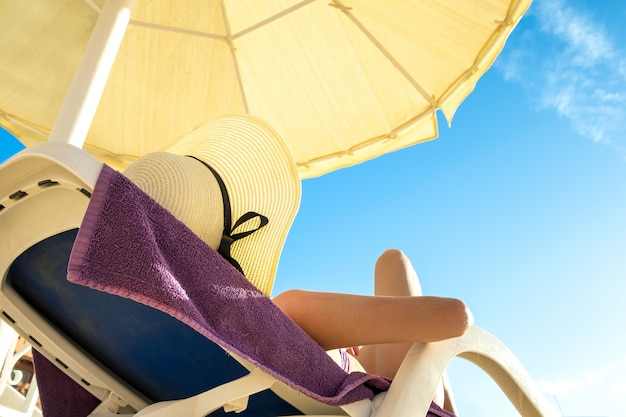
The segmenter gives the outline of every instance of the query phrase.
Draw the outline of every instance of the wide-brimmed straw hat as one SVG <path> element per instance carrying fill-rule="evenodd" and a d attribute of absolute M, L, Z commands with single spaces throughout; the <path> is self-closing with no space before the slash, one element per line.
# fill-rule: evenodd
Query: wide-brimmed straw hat
<path fill-rule="evenodd" d="M 289 150 L 275 130 L 261 120 L 247 115 L 219 117 L 207 123 L 181 139 L 165 152 L 150 153 L 136 160 L 124 171 L 125 175 L 186 225 L 211 247 L 217 250 L 245 275 L 257 287 L 266 294 L 270 294 L 283 245 L 299 205 L 301 192 L 298 172 Z"/>

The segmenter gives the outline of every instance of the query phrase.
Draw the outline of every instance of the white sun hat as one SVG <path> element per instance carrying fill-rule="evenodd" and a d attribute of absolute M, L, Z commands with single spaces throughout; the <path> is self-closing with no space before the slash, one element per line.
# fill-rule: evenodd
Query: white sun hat
<path fill-rule="evenodd" d="M 299 206 L 301 192 L 300 179 L 291 153 L 276 131 L 261 120 L 247 115 L 222 116 L 210 121 L 181 139 L 165 152 L 149 153 L 134 162 L 123 172 L 128 178 L 185 224 L 212 248 L 217 250 L 246 276 L 253 284 L 268 296 L 271 292 L 282 248 Z"/>

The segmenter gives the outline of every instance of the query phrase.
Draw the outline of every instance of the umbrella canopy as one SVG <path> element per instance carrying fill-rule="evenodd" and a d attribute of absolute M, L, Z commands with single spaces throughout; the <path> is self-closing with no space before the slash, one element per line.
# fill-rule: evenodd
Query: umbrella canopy
<path fill-rule="evenodd" d="M 509 34 L 529 6 L 530 0 L 416 0 L 408 1 L 294 0 L 267 1 L 255 0 L 135 0 L 128 27 L 84 144 L 86 150 L 118 170 L 148 151 L 163 150 L 190 131 L 217 115 L 246 112 L 264 119 L 285 138 L 297 162 L 302 177 L 312 177 L 437 137 L 436 109 L 440 109 L 448 120 L 497 57 Z M 103 0 L 22 0 L 1 2 L 2 52 L 0 56 L 0 124 L 28 145 L 47 140 L 103 5 Z"/>

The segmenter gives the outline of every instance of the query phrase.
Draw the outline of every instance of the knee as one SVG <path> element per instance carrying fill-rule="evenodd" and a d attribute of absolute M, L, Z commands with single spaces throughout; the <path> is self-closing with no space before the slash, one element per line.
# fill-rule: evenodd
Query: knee
<path fill-rule="evenodd" d="M 388 249 L 381 254 L 375 264 L 375 294 L 380 295 L 409 296 L 417 296 L 422 294 L 417 274 L 408 256 L 398 249 Z"/>
<path fill-rule="evenodd" d="M 467 332 L 474 324 L 473 315 L 467 305 L 462 300 L 452 298 L 448 300 L 448 304 L 446 308 L 449 321 L 449 327 L 453 337 L 461 336 Z"/>
<path fill-rule="evenodd" d="M 400 249 L 388 249 L 383 252 L 379 257 L 376 263 L 376 267 L 386 267 L 390 265 L 399 264 L 405 264 L 410 263 L 409 259 Z"/>
<path fill-rule="evenodd" d="M 295 320 L 297 315 L 299 311 L 302 311 L 305 300 L 302 290 L 293 289 L 285 291 L 273 298 L 273 301 L 286 315 Z"/>

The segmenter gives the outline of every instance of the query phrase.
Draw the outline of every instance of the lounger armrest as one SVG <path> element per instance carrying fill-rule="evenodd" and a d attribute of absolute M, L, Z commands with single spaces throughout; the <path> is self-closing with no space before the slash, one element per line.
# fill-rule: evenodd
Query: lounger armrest
<path fill-rule="evenodd" d="M 510 350 L 498 339 L 483 329 L 473 326 L 464 336 L 434 343 L 422 344 L 415 344 L 407 355 L 383 402 L 373 417 L 380 416 L 426 415 L 427 411 L 440 379 L 451 359 L 459 356 L 475 364 L 489 375 L 500 388 L 523 417 L 546 417 L 559 415 L 542 394 L 530 376 Z"/>

